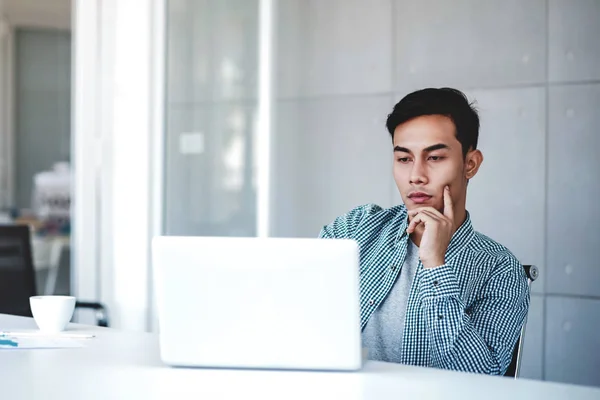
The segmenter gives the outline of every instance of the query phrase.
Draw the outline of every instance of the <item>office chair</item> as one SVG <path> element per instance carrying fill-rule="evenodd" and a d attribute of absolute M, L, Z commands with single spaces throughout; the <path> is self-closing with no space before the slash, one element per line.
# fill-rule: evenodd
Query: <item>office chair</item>
<path fill-rule="evenodd" d="M 30 228 L 26 225 L 0 225 L 0 313 L 32 317 L 29 301 L 29 297 L 37 295 L 35 279 L 35 273 L 32 258 Z M 103 304 L 95 302 L 76 301 L 75 309 L 92 309 L 95 313 L 97 326 L 109 327 L 107 311 Z"/>
<path fill-rule="evenodd" d="M 522 353 L 522 349 L 524 340 L 525 331 L 527 320 L 526 316 L 520 335 L 514 348 L 511 362 L 504 376 L 518 378 L 520 370 Z M 528 285 L 531 286 L 531 283 L 538 278 L 539 274 L 538 268 L 534 265 L 524 265 L 525 272 L 528 279 Z"/>

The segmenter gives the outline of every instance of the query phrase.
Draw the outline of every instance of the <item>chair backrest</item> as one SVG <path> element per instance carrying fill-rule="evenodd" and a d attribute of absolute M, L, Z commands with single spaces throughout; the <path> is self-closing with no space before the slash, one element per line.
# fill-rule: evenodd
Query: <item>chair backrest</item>
<path fill-rule="evenodd" d="M 0 313 L 32 317 L 29 302 L 29 297 L 36 295 L 35 274 L 32 259 L 30 230 L 28 226 L 22 225 L 0 225 Z"/>
<path fill-rule="evenodd" d="M 29 297 L 37 295 L 35 279 L 35 273 L 32 258 L 30 226 L 20 225 L 0 225 L 0 314 L 10 314 L 28 317 L 32 317 L 29 301 Z M 97 325 L 105 327 L 109 326 L 107 309 L 102 303 L 77 301 L 75 309 L 89 309 L 95 312 Z"/>
<path fill-rule="evenodd" d="M 506 371 L 505 376 L 511 377 L 518 378 L 519 374 L 521 361 L 523 344 L 524 340 L 525 331 L 527 320 L 526 316 L 520 335 L 514 348 L 511 363 Z M 532 282 L 538 278 L 539 274 L 538 268 L 534 265 L 524 265 L 525 272 L 527 276 L 528 280 L 528 285 L 531 285 Z"/>

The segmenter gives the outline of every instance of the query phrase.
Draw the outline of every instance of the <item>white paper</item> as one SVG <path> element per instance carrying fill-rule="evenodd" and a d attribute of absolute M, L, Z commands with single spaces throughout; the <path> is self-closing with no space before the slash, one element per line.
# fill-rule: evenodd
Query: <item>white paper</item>
<path fill-rule="evenodd" d="M 79 348 L 84 347 L 83 343 L 75 339 L 59 338 L 30 338 L 4 337 L 0 337 L 0 350 L 38 349 L 48 349 L 71 348 Z"/>

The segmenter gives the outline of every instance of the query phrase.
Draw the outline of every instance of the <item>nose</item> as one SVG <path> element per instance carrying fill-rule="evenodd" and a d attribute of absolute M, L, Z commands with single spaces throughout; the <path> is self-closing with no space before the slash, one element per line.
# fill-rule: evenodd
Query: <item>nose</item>
<path fill-rule="evenodd" d="M 427 175 L 423 163 L 419 160 L 414 160 L 412 166 L 410 177 L 410 183 L 416 185 L 423 185 L 428 183 Z"/>

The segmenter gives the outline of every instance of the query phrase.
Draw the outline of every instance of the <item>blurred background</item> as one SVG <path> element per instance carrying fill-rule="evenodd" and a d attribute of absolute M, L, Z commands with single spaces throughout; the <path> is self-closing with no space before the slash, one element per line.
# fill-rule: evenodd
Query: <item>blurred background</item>
<path fill-rule="evenodd" d="M 409 92 L 424 87 L 452 86 L 465 92 L 478 108 L 481 118 L 480 147 L 486 160 L 469 187 L 467 207 L 477 230 L 508 246 L 523 263 L 537 265 L 541 276 L 533 284 L 521 375 L 527 378 L 600 386 L 600 237 L 598 136 L 600 97 L 600 0 L 418 0 L 170 0 L 124 1 L 3 0 L 0 52 L 1 88 L 0 201 L 5 222 L 30 224 L 39 292 L 83 295 L 107 303 L 118 328 L 155 330 L 148 244 L 153 234 L 194 235 L 316 237 L 322 226 L 355 206 L 369 202 L 388 207 L 401 202 L 391 175 L 392 147 L 384 122 L 393 105 Z"/>

